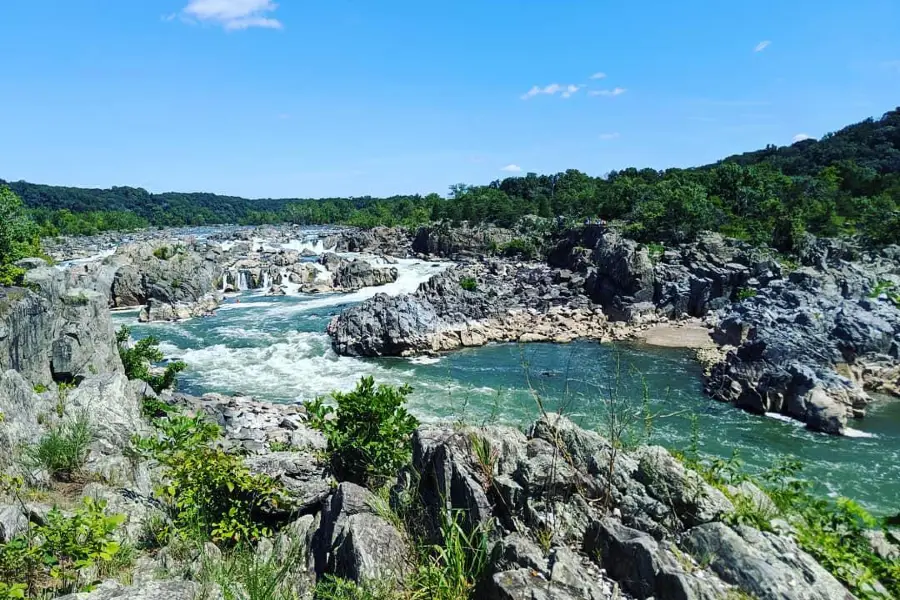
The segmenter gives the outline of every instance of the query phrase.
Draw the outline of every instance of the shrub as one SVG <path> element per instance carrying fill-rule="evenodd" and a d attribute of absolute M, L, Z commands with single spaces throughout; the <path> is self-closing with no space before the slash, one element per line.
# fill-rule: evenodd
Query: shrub
<path fill-rule="evenodd" d="M 52 428 L 37 444 L 24 448 L 24 456 L 29 466 L 44 468 L 56 479 L 67 480 L 78 474 L 86 460 L 90 446 L 95 438 L 86 414 L 80 414 L 74 420 L 66 421 Z"/>
<path fill-rule="evenodd" d="M 394 582 L 368 582 L 361 584 L 327 574 L 322 580 L 317 583 L 314 596 L 315 600 L 406 600 L 407 596 L 399 589 Z"/>
<path fill-rule="evenodd" d="M 171 246 L 165 245 L 154 249 L 152 253 L 155 258 L 162 260 L 168 260 L 175 255 L 175 251 Z"/>
<path fill-rule="evenodd" d="M 736 296 L 738 301 L 742 301 L 751 298 L 755 297 L 757 294 L 757 290 L 752 288 L 748 288 L 744 287 L 737 290 Z"/>
<path fill-rule="evenodd" d="M 0 581 L 5 582 L 6 590 L 0 587 L 0 599 L 5 592 L 9 598 L 42 597 L 46 591 L 53 590 L 52 596 L 77 590 L 94 582 L 81 580 L 85 569 L 97 566 L 97 574 L 112 574 L 115 568 L 122 568 L 129 562 L 130 552 L 113 539 L 114 532 L 124 520 L 124 515 L 110 515 L 106 513 L 106 502 L 85 497 L 82 506 L 66 517 L 57 509 L 50 510 L 43 524 L 34 526 L 27 534 L 23 534 L 0 546 Z"/>
<path fill-rule="evenodd" d="M 410 437 L 419 422 L 405 410 L 404 405 L 412 389 L 406 385 L 399 388 L 383 385 L 375 386 L 373 377 L 364 377 L 358 383 L 354 391 L 346 393 L 335 392 L 332 396 L 337 405 L 337 409 L 324 405 L 320 398 L 306 404 L 311 425 L 324 433 L 327 440 L 327 453 L 336 475 L 341 478 L 372 487 L 377 487 L 410 461 Z"/>
<path fill-rule="evenodd" d="M 262 554 L 255 552 L 251 546 L 243 544 L 219 558 L 205 556 L 202 561 L 199 577 L 202 583 L 218 585 L 226 599 L 233 600 L 298 600 L 303 596 L 299 592 L 305 584 L 305 573 L 296 568 L 301 560 L 299 543 L 278 549 L 278 551 Z M 301 571 L 300 578 L 293 574 Z"/>
<path fill-rule="evenodd" d="M 173 388 L 177 383 L 177 374 L 184 370 L 187 365 L 181 361 L 175 361 L 167 364 L 164 371 L 161 375 L 156 375 L 151 372 L 152 365 L 165 359 L 158 347 L 160 342 L 152 335 L 137 341 L 132 348 L 126 347 L 130 336 L 130 329 L 124 325 L 115 333 L 120 357 L 124 367 L 126 375 L 129 379 L 139 379 L 147 382 L 158 393 L 165 389 Z"/>
<path fill-rule="evenodd" d="M 282 499 L 279 489 L 270 477 L 251 473 L 240 457 L 210 445 L 219 437 L 219 428 L 199 416 L 187 417 L 172 410 L 166 417 L 153 421 L 159 431 L 157 436 L 137 439 L 135 445 L 144 456 L 158 460 L 165 468 L 166 484 L 157 489 L 157 494 L 169 510 L 175 527 L 182 536 L 230 543 L 255 540 L 270 533 L 269 527 L 265 524 L 265 511 L 278 506 Z"/>
<path fill-rule="evenodd" d="M 473 292 L 477 290 L 477 282 L 474 278 L 470 277 L 465 277 L 460 280 L 460 287 L 467 291 Z"/>
<path fill-rule="evenodd" d="M 501 254 L 508 257 L 519 256 L 529 259 L 533 259 L 537 257 L 537 249 L 532 241 L 524 238 L 515 238 L 501 245 L 499 249 Z"/>

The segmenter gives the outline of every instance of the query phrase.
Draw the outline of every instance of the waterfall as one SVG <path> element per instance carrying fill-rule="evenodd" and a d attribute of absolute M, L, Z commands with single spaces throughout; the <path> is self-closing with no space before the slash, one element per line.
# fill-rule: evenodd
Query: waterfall
<path fill-rule="evenodd" d="M 245 291 L 251 289 L 251 285 L 250 272 L 244 270 L 239 271 L 238 288 L 241 291 Z"/>
<path fill-rule="evenodd" d="M 262 275 L 262 289 L 267 290 L 269 290 L 271 286 L 270 277 L 268 271 L 264 271 Z"/>

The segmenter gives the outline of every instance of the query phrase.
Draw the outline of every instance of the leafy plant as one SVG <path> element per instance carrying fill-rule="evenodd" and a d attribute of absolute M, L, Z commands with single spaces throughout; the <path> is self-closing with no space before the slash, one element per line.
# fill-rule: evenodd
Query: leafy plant
<path fill-rule="evenodd" d="M 419 422 L 405 410 L 404 404 L 412 389 L 407 385 L 397 388 L 385 385 L 375 386 L 373 377 L 363 377 L 353 391 L 345 393 L 335 392 L 332 396 L 338 408 L 325 405 L 320 398 L 306 404 L 310 425 L 322 431 L 327 439 L 327 452 L 332 467 L 339 478 L 377 487 L 409 461 L 411 452 L 409 440 Z"/>
<path fill-rule="evenodd" d="M 270 533 L 270 529 L 265 523 L 265 512 L 281 504 L 282 496 L 276 483 L 270 477 L 251 473 L 240 457 L 210 444 L 219 437 L 219 428 L 199 416 L 189 417 L 172 411 L 166 417 L 154 420 L 159 435 L 134 440 L 137 450 L 146 456 L 157 460 L 166 467 L 165 476 L 166 483 L 157 490 L 157 495 L 169 509 L 176 529 L 183 536 L 232 543 L 255 540 Z"/>
<path fill-rule="evenodd" d="M 171 247 L 167 245 L 163 245 L 153 250 L 152 255 L 160 260 L 168 260 L 175 255 L 175 250 Z"/>
<path fill-rule="evenodd" d="M 460 280 L 460 287 L 465 290 L 472 292 L 476 291 L 478 287 L 477 282 L 474 278 L 470 277 L 465 277 Z"/>
<path fill-rule="evenodd" d="M 0 588 L 10 598 L 38 597 L 46 590 L 53 590 L 54 595 L 79 589 L 93 582 L 82 580 L 83 572 L 96 565 L 98 574 L 111 574 L 127 565 L 130 553 L 113 539 L 114 532 L 124 520 L 124 516 L 107 514 L 105 501 L 85 498 L 81 506 L 68 517 L 56 509 L 50 511 L 42 524 L 33 527 L 27 532 L 0 546 L 0 581 L 5 582 L 6 590 Z"/>
<path fill-rule="evenodd" d="M 147 382 L 155 392 L 159 393 L 165 389 L 169 389 L 175 386 L 177 382 L 176 376 L 187 367 L 186 363 L 179 361 L 169 362 L 161 375 L 151 373 L 151 366 L 164 360 L 164 354 L 158 349 L 159 341 L 152 335 L 137 341 L 132 347 L 128 347 L 130 336 L 130 329 L 124 325 L 115 333 L 120 357 L 124 367 L 126 375 L 129 379 L 139 379 Z"/>
<path fill-rule="evenodd" d="M 523 238 L 515 238 L 501 245 L 499 249 L 501 254 L 508 257 L 519 256 L 529 259 L 537 259 L 538 251 L 533 241 Z"/>
<path fill-rule="evenodd" d="M 90 446 L 94 439 L 94 435 L 86 413 L 81 413 L 73 419 L 52 427 L 48 433 L 35 444 L 24 448 L 24 457 L 29 466 L 44 468 L 56 479 L 69 480 L 79 472 L 86 461 Z"/>
<path fill-rule="evenodd" d="M 743 287 L 737 290 L 736 296 L 738 301 L 742 301 L 751 298 L 755 297 L 758 293 L 756 289 Z"/>
<path fill-rule="evenodd" d="M 49 389 L 46 385 L 39 383 L 34 386 L 33 389 L 35 393 L 41 394 L 48 391 Z"/>

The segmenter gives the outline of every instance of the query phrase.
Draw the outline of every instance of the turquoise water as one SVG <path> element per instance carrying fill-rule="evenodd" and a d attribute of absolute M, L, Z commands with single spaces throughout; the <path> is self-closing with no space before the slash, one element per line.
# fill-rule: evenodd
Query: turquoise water
<path fill-rule="evenodd" d="M 410 408 L 421 420 L 464 419 L 470 423 L 495 422 L 525 427 L 538 413 L 538 397 L 547 410 L 560 410 L 585 427 L 603 432 L 611 396 L 624 399 L 619 406 L 633 417 L 635 435 L 643 435 L 640 416 L 646 383 L 649 398 L 646 409 L 655 415 L 649 440 L 670 448 L 687 448 L 692 438 L 692 415 L 696 415 L 701 451 L 726 458 L 736 449 L 741 459 L 753 468 L 765 468 L 779 457 L 789 455 L 804 461 L 806 477 L 822 484 L 824 492 L 852 497 L 878 513 L 900 512 L 900 402 L 881 401 L 872 406 L 867 417 L 854 425 L 864 437 L 840 438 L 809 432 L 795 423 L 751 415 L 703 396 L 700 370 L 688 351 L 582 342 L 570 344 L 495 345 L 459 351 L 439 358 L 397 359 L 361 359 L 335 356 L 324 330 L 329 320 L 344 308 L 381 289 L 343 295 L 267 297 L 251 292 L 230 298 L 215 316 L 174 324 L 137 324 L 135 311 L 116 313 L 115 321 L 132 325 L 135 337 L 157 336 L 167 357 L 184 359 L 190 367 L 180 378 L 180 390 L 190 393 L 216 392 L 251 395 L 277 402 L 294 402 L 353 387 L 361 375 L 372 375 L 380 382 L 413 386 Z M 441 267 L 407 260 L 401 264 L 401 279 L 388 290 L 393 293 L 410 290 Z"/>

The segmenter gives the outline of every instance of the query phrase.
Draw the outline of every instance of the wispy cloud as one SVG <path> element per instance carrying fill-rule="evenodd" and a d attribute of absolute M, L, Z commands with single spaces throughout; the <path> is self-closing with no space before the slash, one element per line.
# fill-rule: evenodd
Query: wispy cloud
<path fill-rule="evenodd" d="M 792 143 L 794 143 L 810 139 L 813 137 L 805 133 L 799 133 L 792 137 Z"/>
<path fill-rule="evenodd" d="M 891 60 L 889 61 L 885 61 L 881 64 L 882 68 L 894 71 L 900 74 L 900 60 Z"/>
<path fill-rule="evenodd" d="M 613 97 L 618 96 L 624 94 L 627 90 L 621 87 L 616 87 L 609 90 L 592 90 L 588 92 L 589 95 L 594 96 L 604 96 Z"/>
<path fill-rule="evenodd" d="M 501 168 L 502 171 L 513 173 L 517 173 L 522 171 L 521 167 L 515 164 L 509 164 Z"/>
<path fill-rule="evenodd" d="M 274 29 L 282 29 L 282 22 L 268 15 L 277 9 L 278 5 L 271 0 L 189 0 L 187 6 L 182 10 L 182 14 L 187 20 L 218 25 L 227 30 L 241 30 L 256 27 Z"/>
<path fill-rule="evenodd" d="M 611 133 L 606 133 L 600 134 L 599 138 L 602 140 L 612 140 L 616 139 L 620 137 L 620 134 L 617 132 L 609 132 Z"/>
<path fill-rule="evenodd" d="M 582 85 L 573 84 L 563 85 L 553 83 L 546 86 L 534 86 L 520 97 L 525 101 L 539 95 L 548 95 L 553 96 L 558 94 L 563 98 L 569 98 L 583 87 Z"/>
<path fill-rule="evenodd" d="M 771 41 L 769 40 L 765 40 L 760 42 L 755 46 L 753 51 L 757 53 L 761 52 L 771 45 Z"/>
<path fill-rule="evenodd" d="M 590 79 L 595 80 L 603 79 L 606 78 L 606 74 L 603 72 L 596 72 L 590 76 Z"/>

